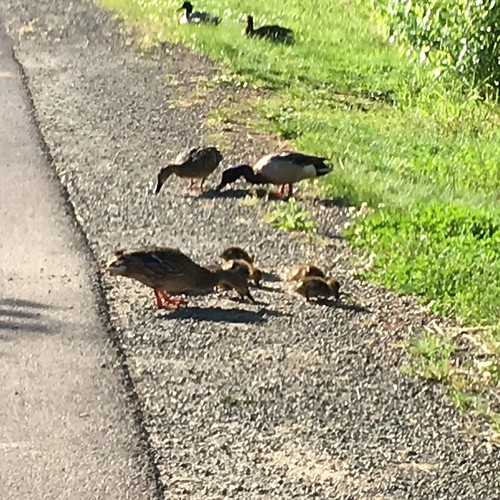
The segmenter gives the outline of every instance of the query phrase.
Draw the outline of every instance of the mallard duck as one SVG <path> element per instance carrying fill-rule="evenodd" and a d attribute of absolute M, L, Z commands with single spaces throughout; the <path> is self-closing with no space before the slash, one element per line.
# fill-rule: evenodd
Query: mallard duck
<path fill-rule="evenodd" d="M 241 177 L 245 178 L 247 182 L 254 184 L 269 184 L 282 185 L 277 195 L 284 196 L 285 186 L 288 185 L 288 197 L 292 196 L 293 188 L 293 184 L 302 180 L 323 176 L 331 172 L 331 168 L 325 164 L 326 159 L 321 157 L 309 155 L 297 152 L 282 152 L 278 153 L 272 153 L 263 157 L 252 166 L 245 164 L 233 166 L 225 170 L 222 175 L 222 180 L 215 190 L 219 191 L 227 185 L 232 183 Z"/>
<path fill-rule="evenodd" d="M 217 25 L 221 22 L 221 18 L 217 16 L 204 12 L 193 12 L 193 6 L 190 2 L 186 1 L 179 10 L 186 10 L 179 20 L 179 24 L 212 24 Z"/>
<path fill-rule="evenodd" d="M 290 29 L 282 27 L 278 25 L 268 25 L 264 26 L 254 29 L 254 21 L 253 16 L 249 15 L 247 17 L 247 27 L 243 30 L 243 34 L 249 37 L 255 37 L 269 39 L 269 40 L 284 43 L 291 43 L 293 40 L 293 31 Z"/>
<path fill-rule="evenodd" d="M 225 261 L 234 260 L 243 260 L 251 264 L 254 264 L 254 258 L 248 254 L 245 250 L 240 247 L 233 246 L 235 247 L 229 247 L 224 250 L 219 256 Z"/>
<path fill-rule="evenodd" d="M 199 188 L 201 190 L 206 179 L 217 167 L 224 157 L 216 147 L 206 147 L 204 148 L 194 148 L 188 151 L 184 151 L 178 154 L 173 163 L 161 169 L 158 174 L 155 194 L 159 193 L 163 185 L 172 174 L 182 178 L 189 178 L 190 182 L 188 188 L 189 189 L 193 188 L 195 179 L 202 179 Z"/>
<path fill-rule="evenodd" d="M 305 297 L 309 302 L 311 298 L 327 298 L 331 296 L 338 300 L 340 296 L 339 289 L 340 291 L 340 283 L 336 280 L 331 278 L 327 279 L 317 276 L 312 277 L 307 277 L 300 280 L 297 284 L 294 290 L 299 294 Z"/>
<path fill-rule="evenodd" d="M 325 278 L 325 274 L 319 267 L 312 265 L 300 265 L 291 271 L 288 277 L 288 281 L 298 281 L 308 277 L 316 277 Z"/>
<path fill-rule="evenodd" d="M 228 270 L 219 269 L 211 270 L 197 264 L 178 249 L 172 248 L 147 247 L 138 249 L 124 250 L 118 250 L 114 253 L 115 257 L 107 266 L 107 270 L 115 275 L 125 276 L 136 280 L 152 288 L 155 294 L 157 307 L 163 309 L 176 309 L 186 302 L 182 299 L 168 296 L 169 293 L 181 293 L 191 291 L 209 291 L 219 284 L 223 283 L 228 285 L 239 293 L 242 297 L 246 297 L 255 302 L 249 291 L 247 277 L 240 269 Z"/>
<path fill-rule="evenodd" d="M 242 259 L 230 259 L 223 263 L 222 268 L 223 269 L 233 270 L 240 269 L 249 277 L 247 278 L 251 280 L 255 283 L 256 287 L 260 287 L 260 283 L 263 277 L 261 270 L 257 268 L 251 263 L 246 260 Z"/>

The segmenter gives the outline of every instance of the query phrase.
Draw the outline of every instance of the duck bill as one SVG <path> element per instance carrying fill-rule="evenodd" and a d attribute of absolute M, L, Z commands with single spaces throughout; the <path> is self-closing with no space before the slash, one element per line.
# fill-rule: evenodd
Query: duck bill
<path fill-rule="evenodd" d="M 158 181 L 155 189 L 154 194 L 157 195 L 160 193 L 163 183 L 159 181 Z"/>

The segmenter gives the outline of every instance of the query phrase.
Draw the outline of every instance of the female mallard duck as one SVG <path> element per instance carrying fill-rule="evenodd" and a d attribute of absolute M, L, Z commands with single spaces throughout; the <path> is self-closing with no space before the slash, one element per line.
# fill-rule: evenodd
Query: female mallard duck
<path fill-rule="evenodd" d="M 164 309 L 176 309 L 186 302 L 182 299 L 168 296 L 169 292 L 177 294 L 192 291 L 209 291 L 219 284 L 223 283 L 228 285 L 235 290 L 243 297 L 248 297 L 251 301 L 255 302 L 248 288 L 247 276 L 239 269 L 229 270 L 217 269 L 211 270 L 197 264 L 178 249 L 154 247 L 146 247 L 138 249 L 115 251 L 115 258 L 107 266 L 107 270 L 115 275 L 125 276 L 136 280 L 152 288 L 155 294 L 157 307 Z"/>
<path fill-rule="evenodd" d="M 224 250 L 219 256 L 225 261 L 234 260 L 243 260 L 251 264 L 255 263 L 253 257 L 248 254 L 245 250 L 240 247 L 233 246 L 235 247 L 229 247 Z"/>
<path fill-rule="evenodd" d="M 288 277 L 288 281 L 299 281 L 305 278 L 310 277 L 316 277 L 325 278 L 326 276 L 324 272 L 318 267 L 313 265 L 300 265 L 292 270 Z"/>
<path fill-rule="evenodd" d="M 247 25 L 242 33 L 248 37 L 253 37 L 264 38 L 272 41 L 284 43 L 291 43 L 293 40 L 293 31 L 287 28 L 282 27 L 277 25 L 268 25 L 260 27 L 261 28 L 254 29 L 254 21 L 253 16 L 249 15 L 247 17 Z"/>
<path fill-rule="evenodd" d="M 336 280 L 331 278 L 327 279 L 317 276 L 309 277 L 304 278 L 298 282 L 294 290 L 299 294 L 305 297 L 309 302 L 311 298 L 327 298 L 331 296 L 338 300 L 340 296 L 340 283 Z"/>
<path fill-rule="evenodd" d="M 188 188 L 189 189 L 193 188 L 195 179 L 202 179 L 199 188 L 201 190 L 206 179 L 209 175 L 213 173 L 223 158 L 221 152 L 215 147 L 207 147 L 205 148 L 194 148 L 190 150 L 179 153 L 173 163 L 161 169 L 158 174 L 155 194 L 159 193 L 163 185 L 172 174 L 182 178 L 189 178 L 190 182 Z"/>
<path fill-rule="evenodd" d="M 314 156 L 296 152 L 281 152 L 279 153 L 272 153 L 263 157 L 252 166 L 244 164 L 231 167 L 227 169 L 223 172 L 222 179 L 216 190 L 219 191 L 227 185 L 232 183 L 241 177 L 245 178 L 247 182 L 254 184 L 269 184 L 282 185 L 277 195 L 284 196 L 285 186 L 288 185 L 288 197 L 292 197 L 293 184 L 302 180 L 323 176 L 331 172 L 331 168 L 325 164 L 326 159 L 322 157 Z"/>
<path fill-rule="evenodd" d="M 193 5 L 189 1 L 185 1 L 182 6 L 179 10 L 186 10 L 179 20 L 179 24 L 212 24 L 217 25 L 221 22 L 221 18 L 217 16 L 204 12 L 193 12 Z"/>

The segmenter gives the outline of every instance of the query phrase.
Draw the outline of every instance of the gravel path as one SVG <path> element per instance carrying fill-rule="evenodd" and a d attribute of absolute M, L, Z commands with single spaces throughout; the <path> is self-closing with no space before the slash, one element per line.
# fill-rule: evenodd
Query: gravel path
<path fill-rule="evenodd" d="M 340 306 L 308 305 L 280 291 L 278 282 L 269 281 L 267 290 L 253 292 L 260 304 L 238 303 L 225 296 L 192 296 L 192 307 L 173 313 L 155 311 L 152 292 L 132 282 L 111 278 L 103 283 L 114 329 L 119 334 L 137 392 L 143 406 L 144 422 L 167 498 L 212 499 L 218 498 L 441 499 L 500 499 L 499 452 L 468 436 L 460 417 L 445 401 L 438 387 L 410 380 L 399 371 L 405 356 L 396 343 L 429 320 L 413 301 L 355 281 L 346 265 L 347 250 L 342 240 L 335 237 L 316 247 L 271 229 L 261 219 L 269 202 L 260 199 L 255 205 L 238 198 L 190 197 L 183 192 L 186 184 L 174 179 L 157 198 L 150 194 L 158 168 L 181 148 L 199 144 L 208 133 L 222 145 L 232 144 L 222 165 L 241 160 L 252 160 L 271 147 L 272 139 L 251 133 L 223 131 L 219 137 L 206 124 L 211 112 L 225 102 L 226 96 L 221 88 L 201 96 L 196 83 L 214 75 L 217 69 L 208 61 L 174 46 L 148 55 L 138 54 L 117 22 L 87 1 L 41 0 L 36 2 L 15 0 L 1 3 L 10 33 L 16 40 L 17 55 L 26 70 L 41 129 L 56 168 L 97 259 L 106 259 L 115 247 L 151 243 L 178 246 L 200 261 L 211 263 L 226 244 L 240 244 L 253 250 L 262 269 L 275 272 L 287 264 L 313 257 L 335 273 L 353 299 Z M 345 208 L 312 206 L 331 234 L 346 218 Z"/>

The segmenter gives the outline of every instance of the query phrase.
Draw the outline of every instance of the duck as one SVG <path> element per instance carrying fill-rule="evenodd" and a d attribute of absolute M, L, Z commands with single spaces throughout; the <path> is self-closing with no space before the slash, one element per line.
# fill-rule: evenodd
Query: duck
<path fill-rule="evenodd" d="M 243 260 L 251 264 L 254 264 L 254 260 L 252 256 L 247 253 L 243 248 L 236 246 L 226 248 L 220 255 L 220 258 L 225 261 L 234 260 Z"/>
<path fill-rule="evenodd" d="M 172 174 L 182 178 L 189 178 L 190 182 L 187 189 L 192 189 L 196 179 L 202 179 L 198 190 L 202 191 L 205 180 L 208 176 L 213 173 L 223 159 L 223 154 L 215 147 L 211 146 L 209 147 L 201 147 L 193 148 L 187 151 L 183 151 L 178 154 L 173 163 L 162 168 L 157 175 L 157 182 L 155 194 L 159 194 L 164 184 Z"/>
<path fill-rule="evenodd" d="M 281 43 L 292 43 L 294 34 L 292 30 L 278 25 L 267 25 L 254 29 L 254 20 L 252 15 L 247 15 L 247 25 L 243 32 L 244 35 L 248 37 L 253 37 L 262 38 Z"/>
<path fill-rule="evenodd" d="M 154 290 L 157 309 L 175 310 L 187 303 L 183 299 L 170 296 L 170 294 L 178 294 L 190 291 L 210 291 L 220 284 L 227 284 L 241 296 L 255 303 L 248 287 L 248 277 L 239 269 L 209 269 L 199 265 L 177 248 L 149 246 L 136 249 L 120 249 L 115 251 L 113 259 L 107 264 L 105 269 L 114 275 L 127 277 L 138 281 Z"/>
<path fill-rule="evenodd" d="M 298 281 L 298 282 L 294 289 L 295 292 L 305 297 L 308 302 L 312 298 L 327 298 L 333 296 L 337 301 L 340 296 L 340 284 L 337 280 L 330 278 L 326 279 L 318 276 L 312 276 L 310 277 L 306 277 Z"/>
<path fill-rule="evenodd" d="M 236 246 L 226 248 L 220 255 L 220 258 L 226 263 L 222 266 L 229 269 L 234 268 L 246 268 L 249 276 L 249 279 L 253 281 L 256 286 L 260 288 L 260 283 L 263 278 L 263 272 L 254 265 L 254 258 L 243 248 Z"/>
<path fill-rule="evenodd" d="M 305 278 L 310 277 L 315 277 L 326 278 L 325 274 L 318 266 L 312 265 L 302 264 L 293 269 L 288 276 L 288 281 L 299 281 Z"/>
<path fill-rule="evenodd" d="M 277 194 L 280 197 L 284 197 L 285 189 L 288 184 L 288 199 L 293 195 L 293 184 L 302 180 L 316 178 L 329 174 L 332 170 L 326 163 L 326 158 L 305 154 L 298 152 L 285 151 L 281 152 L 271 153 L 262 157 L 252 166 L 245 164 L 236 165 L 228 168 L 223 172 L 220 184 L 216 187 L 216 191 L 220 191 L 229 184 L 233 183 L 241 177 L 245 177 L 246 181 L 252 184 L 272 184 L 281 186 Z"/>
<path fill-rule="evenodd" d="M 215 15 L 204 12 L 193 12 L 194 8 L 192 4 L 188 1 L 185 1 L 182 5 L 179 10 L 186 10 L 179 20 L 179 24 L 210 24 L 217 25 L 221 22 L 221 18 Z"/>
<path fill-rule="evenodd" d="M 260 288 L 260 283 L 263 277 L 262 271 L 246 260 L 242 259 L 230 259 L 223 263 L 221 267 L 224 269 L 233 270 L 240 269 L 244 272 L 248 279 L 253 281 L 256 287 Z"/>

